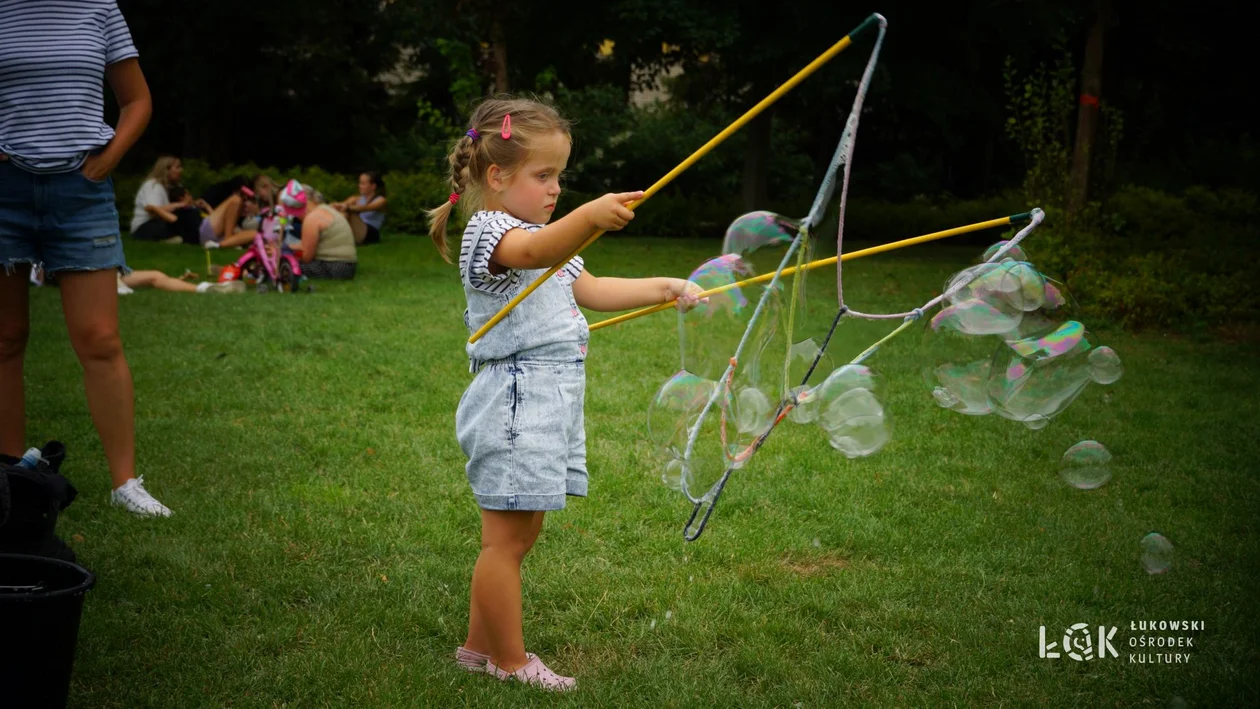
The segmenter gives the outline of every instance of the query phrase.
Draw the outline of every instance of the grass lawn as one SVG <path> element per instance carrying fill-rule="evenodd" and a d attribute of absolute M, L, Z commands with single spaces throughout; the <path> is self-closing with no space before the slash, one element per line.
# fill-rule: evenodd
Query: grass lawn
<path fill-rule="evenodd" d="M 704 538 L 688 545 L 679 534 L 689 506 L 659 481 L 643 431 L 648 398 L 678 366 L 674 316 L 652 316 L 592 335 L 587 412 L 592 495 L 551 516 L 525 568 L 526 646 L 580 682 L 578 693 L 560 698 L 462 673 L 451 659 L 466 630 L 468 578 L 478 550 L 479 523 L 453 430 L 455 406 L 470 377 L 463 351 L 462 296 L 455 269 L 439 261 L 425 239 L 394 235 L 384 245 L 363 250 L 358 280 L 319 286 L 315 295 L 208 296 L 139 292 L 122 300 L 123 333 L 136 387 L 139 470 L 156 496 L 176 511 L 170 520 L 140 520 L 108 505 L 109 481 L 53 289 L 34 292 L 27 366 L 29 438 L 67 442 L 66 472 L 81 492 L 59 529 L 99 580 L 87 597 L 70 703 L 81 707 L 464 706 L 1162 706 L 1179 696 L 1191 707 L 1254 706 L 1260 698 L 1257 528 L 1260 364 L 1254 347 L 1189 336 L 1098 331 L 1124 358 L 1127 375 L 1110 389 L 1092 385 L 1068 411 L 1040 432 L 995 417 L 967 418 L 936 408 L 919 379 L 918 334 L 897 339 L 870 361 L 885 377 L 896 438 L 873 458 L 850 462 L 829 447 L 818 428 L 784 425 L 729 487 Z M 859 310 L 882 311 L 917 306 L 979 251 L 943 244 L 902 251 L 846 265 L 846 297 Z M 611 238 L 591 249 L 587 263 L 599 275 L 682 275 L 718 249 L 718 243 Z M 1203 620 L 1187 664 L 1130 664 L 1131 620 Z M 1120 627 L 1112 641 L 1121 657 L 1083 661 L 1038 658 L 1039 625 L 1053 641 L 1076 622 Z M 1057 460 L 1067 447 L 1087 437 L 1104 442 L 1115 455 L 1113 480 L 1094 492 L 1072 489 L 1057 477 Z M 130 243 L 132 267 L 203 270 L 202 252 L 191 248 Z M 1139 562 L 1139 540 L 1153 529 L 1173 540 L 1177 556 L 1169 573 L 1150 577 Z M 837 357 L 851 357 L 889 327 L 846 322 L 835 345 Z M 827 308 L 830 274 L 814 279 L 816 304 Z"/>

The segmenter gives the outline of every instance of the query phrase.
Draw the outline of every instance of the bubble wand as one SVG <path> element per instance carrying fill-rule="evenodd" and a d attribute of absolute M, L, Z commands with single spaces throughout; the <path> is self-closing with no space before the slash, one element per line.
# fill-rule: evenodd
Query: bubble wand
<path fill-rule="evenodd" d="M 878 25 L 882 34 L 886 22 L 883 17 L 876 13 L 868 17 L 850 33 L 837 42 L 701 147 L 646 190 L 642 198 L 627 205 L 632 211 L 671 182 L 679 175 L 816 71 L 850 45 L 852 41 L 871 26 Z M 599 229 L 567 256 L 562 259 L 514 297 L 468 339 L 469 344 L 475 343 L 501 321 L 513 309 L 556 272 L 605 233 Z"/>

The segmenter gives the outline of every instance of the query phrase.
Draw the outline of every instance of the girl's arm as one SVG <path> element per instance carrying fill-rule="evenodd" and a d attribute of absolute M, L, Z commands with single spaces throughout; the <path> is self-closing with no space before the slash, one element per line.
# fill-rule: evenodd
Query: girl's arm
<path fill-rule="evenodd" d="M 359 205 L 349 200 L 345 203 L 346 211 L 354 213 L 358 213 L 370 211 L 380 211 L 384 209 L 387 201 L 385 197 L 379 195 L 364 205 Z"/>
<path fill-rule="evenodd" d="M 492 273 L 501 273 L 507 269 L 529 269 L 550 268 L 562 260 L 597 230 L 621 230 L 634 217 L 634 213 L 623 205 L 643 197 L 643 191 L 604 195 L 579 207 L 563 218 L 532 233 L 519 229 L 511 229 L 502 237 L 490 258 Z"/>
<path fill-rule="evenodd" d="M 113 91 L 120 109 L 118 124 L 113 138 L 100 153 L 88 157 L 80 170 L 86 178 L 98 181 L 104 180 L 114 169 L 125 154 L 139 138 L 146 128 L 152 113 L 151 95 L 137 59 L 130 58 L 108 65 L 105 69 L 105 76 Z"/>
<path fill-rule="evenodd" d="M 178 217 L 165 207 L 157 205 L 150 204 L 145 206 L 145 211 L 169 223 L 174 223 L 178 221 Z"/>
<path fill-rule="evenodd" d="M 613 312 L 658 304 L 678 299 L 680 309 L 687 310 L 697 302 L 694 296 L 702 290 L 697 284 L 683 279 L 662 277 L 633 279 L 606 277 L 596 277 L 588 271 L 583 271 L 573 285 L 573 293 L 579 306 L 601 312 Z"/>

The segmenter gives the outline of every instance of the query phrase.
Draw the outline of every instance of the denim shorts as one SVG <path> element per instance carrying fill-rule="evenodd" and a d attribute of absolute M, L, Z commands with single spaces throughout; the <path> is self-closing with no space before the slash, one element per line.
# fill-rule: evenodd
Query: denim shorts
<path fill-rule="evenodd" d="M 127 273 L 114 194 L 112 177 L 98 183 L 88 179 L 78 171 L 49 174 L 32 174 L 4 160 L 0 165 L 0 263 L 8 272 L 17 264 L 42 264 L 46 272 L 116 270 Z"/>
<path fill-rule="evenodd" d="M 462 397 L 456 414 L 456 435 L 467 458 L 466 475 L 481 509 L 538 511 L 564 509 L 567 495 L 586 497 L 588 484 L 583 413 L 585 382 L 584 364 L 580 361 L 559 362 L 510 359 L 484 364 Z"/>

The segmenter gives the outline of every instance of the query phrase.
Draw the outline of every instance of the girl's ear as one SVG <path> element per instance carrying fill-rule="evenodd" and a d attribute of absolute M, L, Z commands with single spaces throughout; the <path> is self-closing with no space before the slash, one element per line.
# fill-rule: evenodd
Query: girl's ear
<path fill-rule="evenodd" d="M 486 173 L 486 182 L 492 191 L 498 192 L 502 190 L 503 184 L 503 176 L 501 168 L 497 165 L 492 164 L 488 169 Z"/>

